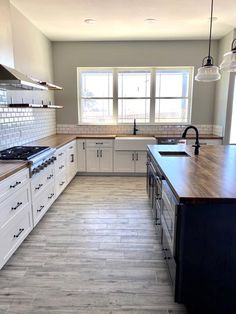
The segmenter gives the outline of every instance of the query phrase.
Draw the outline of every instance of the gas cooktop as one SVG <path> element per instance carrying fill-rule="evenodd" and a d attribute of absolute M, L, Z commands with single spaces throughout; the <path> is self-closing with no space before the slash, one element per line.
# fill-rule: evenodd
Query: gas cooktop
<path fill-rule="evenodd" d="M 32 159 L 38 155 L 50 149 L 50 147 L 34 146 L 14 146 L 16 147 L 11 147 L 11 148 L 0 151 L 0 160 L 30 160 Z"/>

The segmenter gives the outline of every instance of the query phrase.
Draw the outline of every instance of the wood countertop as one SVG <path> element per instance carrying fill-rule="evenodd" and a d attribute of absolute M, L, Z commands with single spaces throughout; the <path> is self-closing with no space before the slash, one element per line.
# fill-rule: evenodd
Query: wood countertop
<path fill-rule="evenodd" d="M 28 165 L 28 163 L 26 162 L 18 162 L 20 161 L 13 162 L 5 161 L 1 161 L 0 164 L 0 181 L 1 181 L 12 175 L 17 172 L 27 167 Z"/>
<path fill-rule="evenodd" d="M 200 152 L 198 156 L 194 156 L 194 148 L 191 146 L 181 144 L 177 145 L 149 145 L 148 148 L 154 160 L 159 166 L 163 174 L 173 191 L 177 199 L 181 203 L 236 203 L 236 145 L 210 145 L 200 147 Z M 191 157 L 163 157 L 158 153 L 161 151 L 186 151 Z"/>

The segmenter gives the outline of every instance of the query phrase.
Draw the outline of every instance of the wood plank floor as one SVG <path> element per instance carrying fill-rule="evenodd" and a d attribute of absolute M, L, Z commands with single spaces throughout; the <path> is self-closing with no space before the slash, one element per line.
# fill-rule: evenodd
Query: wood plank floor
<path fill-rule="evenodd" d="M 183 306 L 174 303 L 166 266 L 162 258 L 161 248 L 152 219 L 145 190 L 145 178 L 139 177 L 76 177 L 54 204 L 6 265 L 0 272 L 0 314 L 73 314 L 185 314 Z"/>

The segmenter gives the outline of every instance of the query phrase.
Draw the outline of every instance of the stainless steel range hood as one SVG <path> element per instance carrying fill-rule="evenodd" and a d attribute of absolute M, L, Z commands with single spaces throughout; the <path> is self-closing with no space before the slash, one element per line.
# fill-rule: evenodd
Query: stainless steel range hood
<path fill-rule="evenodd" d="M 1 89 L 12 90 L 48 90 L 48 87 L 44 85 L 37 83 L 36 81 L 14 69 L 11 68 L 0 64 L 0 87 Z"/>

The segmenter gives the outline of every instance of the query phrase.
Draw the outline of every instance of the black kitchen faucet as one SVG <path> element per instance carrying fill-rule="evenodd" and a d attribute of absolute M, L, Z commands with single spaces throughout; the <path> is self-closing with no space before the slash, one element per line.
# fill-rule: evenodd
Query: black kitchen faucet
<path fill-rule="evenodd" d="M 189 129 L 191 129 L 195 130 L 196 134 L 195 146 L 194 144 L 193 147 L 195 147 L 194 153 L 195 155 L 199 155 L 199 150 L 200 146 L 199 139 L 199 134 L 198 129 L 194 126 L 190 125 L 192 126 L 188 126 L 184 131 L 182 135 L 182 138 L 186 138 L 187 133 Z"/>
<path fill-rule="evenodd" d="M 136 135 L 138 133 L 136 132 L 140 130 L 138 128 L 137 130 L 136 123 L 136 119 L 134 119 L 133 131 L 133 135 Z"/>

